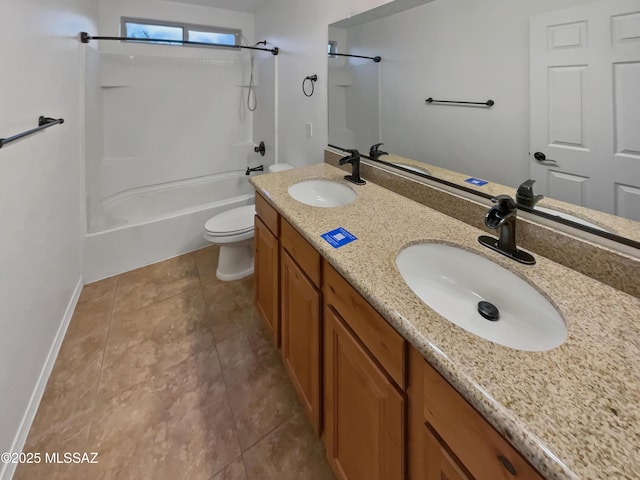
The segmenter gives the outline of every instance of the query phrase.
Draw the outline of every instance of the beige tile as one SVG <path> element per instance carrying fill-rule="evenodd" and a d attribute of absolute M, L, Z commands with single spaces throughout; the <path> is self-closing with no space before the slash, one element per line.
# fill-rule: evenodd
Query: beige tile
<path fill-rule="evenodd" d="M 241 446 L 246 449 L 258 441 L 290 417 L 291 410 L 299 403 L 286 374 L 278 352 L 263 328 L 245 332 L 230 338 L 218 344 L 218 350 L 229 397 Z"/>
<path fill-rule="evenodd" d="M 171 297 L 175 295 L 189 290 L 199 285 L 200 282 L 194 256 L 190 253 L 119 275 L 114 307 L 114 312 L 120 312 L 131 311 Z"/>
<path fill-rule="evenodd" d="M 158 375 L 169 368 L 202 351 L 215 348 L 210 325 L 199 286 L 186 292 L 134 311 L 114 313 L 107 342 L 98 394 L 102 397 L 109 397 L 148 379 Z"/>
<path fill-rule="evenodd" d="M 86 418 L 90 413 L 94 405 L 103 356 L 107 329 L 103 324 L 106 315 L 97 315 L 90 319 L 90 323 L 99 323 L 99 327 L 75 337 L 66 337 L 62 345 L 41 401 L 30 432 L 30 437 L 36 439 L 56 425 L 68 422 L 78 418 Z M 80 318 L 75 315 L 72 323 Z"/>
<path fill-rule="evenodd" d="M 216 277 L 216 271 L 218 263 L 219 250 L 219 246 L 213 245 L 193 252 L 199 274 L 202 282 L 206 283 L 210 281 L 218 281 Z"/>
<path fill-rule="evenodd" d="M 210 350 L 193 356 L 132 389 L 100 402 L 92 426 L 89 444 L 101 452 L 102 461 L 99 469 L 95 470 L 93 479 L 131 478 L 207 480 L 240 455 L 240 449 L 236 436 L 219 364 L 215 350 Z"/>
<path fill-rule="evenodd" d="M 265 438 L 244 453 L 244 458 L 249 480 L 334 480 L 335 478 L 326 459 L 325 452 L 320 439 L 316 437 L 310 425 L 299 408 L 291 410 L 289 420 L 272 432 Z"/>
<path fill-rule="evenodd" d="M 14 476 L 14 480 L 80 480 L 86 478 L 83 474 L 84 465 L 72 464 L 67 464 L 48 461 L 47 456 L 57 454 L 63 462 L 65 452 L 85 452 L 89 428 L 89 424 L 83 421 L 77 421 L 57 426 L 35 440 L 30 437 L 22 451 L 40 455 L 40 463 L 26 464 L 19 465 Z"/>
<path fill-rule="evenodd" d="M 109 313 L 112 308 L 115 296 L 116 286 L 117 288 L 118 277 L 111 277 L 106 279 L 91 283 L 84 286 L 81 292 L 75 312 L 76 314 L 91 315 Z"/>
<path fill-rule="evenodd" d="M 237 298 L 222 305 L 214 304 L 208 304 L 207 309 L 215 342 L 219 343 L 239 333 L 241 333 L 249 329 L 256 329 L 262 326 L 262 321 L 253 303 L 253 299 L 243 298 Z"/>
<path fill-rule="evenodd" d="M 253 275 L 240 280 L 227 282 L 220 281 L 216 278 L 209 278 L 208 281 L 203 281 L 202 285 L 204 297 L 208 304 L 214 304 L 221 307 L 240 299 L 245 299 L 249 301 L 253 301 L 254 295 L 254 287 L 255 281 Z"/>
<path fill-rule="evenodd" d="M 148 381 L 108 399 L 99 399 L 93 419 L 87 448 L 99 452 L 99 465 L 92 465 L 90 479 L 150 479 L 164 478 L 164 465 L 169 448 L 167 442 L 166 409 L 169 386 L 160 382 Z"/>
<path fill-rule="evenodd" d="M 244 463 L 242 457 L 240 457 L 224 468 L 210 480 L 248 480 Z"/>
<path fill-rule="evenodd" d="M 212 352 L 204 353 L 181 364 L 172 374 L 174 378 L 171 384 L 166 412 L 168 441 L 170 446 L 170 454 L 167 458 L 166 471 L 169 478 L 189 480 L 208 480 L 222 468 L 234 461 L 241 453 L 235 429 L 231 410 L 216 353 Z"/>

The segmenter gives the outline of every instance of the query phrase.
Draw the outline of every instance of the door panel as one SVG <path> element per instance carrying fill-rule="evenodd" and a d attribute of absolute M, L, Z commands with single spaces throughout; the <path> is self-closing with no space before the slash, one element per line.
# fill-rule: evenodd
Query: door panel
<path fill-rule="evenodd" d="M 404 395 L 381 370 L 331 307 L 326 306 L 324 310 L 325 334 L 324 372 L 325 390 L 325 438 L 328 458 L 339 480 L 402 480 L 404 476 L 405 457 L 404 432 L 406 401 Z"/>
<path fill-rule="evenodd" d="M 321 379 L 320 356 L 321 334 L 320 329 L 321 301 L 319 292 L 284 249 L 281 252 L 281 324 L 282 354 L 283 360 L 306 413 L 315 431 L 319 434 L 321 430 L 321 393 L 320 389 Z"/>
<path fill-rule="evenodd" d="M 255 292 L 255 303 L 258 311 L 271 332 L 276 346 L 279 345 L 279 323 L 278 298 L 278 266 L 279 250 L 278 239 L 273 235 L 257 215 L 255 218 L 254 241 L 255 254 L 254 259 L 254 270 L 256 287 Z"/>
<path fill-rule="evenodd" d="M 532 16 L 530 24 L 531 68 L 531 177 L 537 181 L 536 187 L 543 195 L 634 219 L 640 216 L 636 195 L 628 193 L 640 187 L 640 0 L 603 0 L 582 6 Z M 534 160 L 533 152 L 544 152 L 548 162 Z M 620 184 L 632 189 L 620 189 Z"/>

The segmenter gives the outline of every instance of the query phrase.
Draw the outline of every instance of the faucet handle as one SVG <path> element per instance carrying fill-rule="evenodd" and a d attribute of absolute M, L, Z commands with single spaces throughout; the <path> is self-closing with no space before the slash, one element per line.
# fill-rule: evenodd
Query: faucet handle
<path fill-rule="evenodd" d="M 360 158 L 360 154 L 358 150 L 356 149 L 346 149 L 347 153 L 348 152 L 354 157 L 358 159 Z"/>
<path fill-rule="evenodd" d="M 497 208 L 505 212 L 513 211 L 517 209 L 517 206 L 514 200 L 508 195 L 503 194 L 495 196 L 491 199 L 493 203 L 497 203 Z"/>

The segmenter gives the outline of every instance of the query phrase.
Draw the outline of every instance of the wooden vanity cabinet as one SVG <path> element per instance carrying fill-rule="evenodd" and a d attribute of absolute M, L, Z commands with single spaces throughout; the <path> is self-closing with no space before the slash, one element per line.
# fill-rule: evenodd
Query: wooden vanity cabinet
<path fill-rule="evenodd" d="M 339 480 L 401 480 L 405 478 L 405 450 L 406 396 L 391 374 L 395 374 L 400 382 L 404 384 L 405 342 L 389 325 L 335 270 L 325 263 L 323 268 L 324 280 L 324 389 L 325 441 L 328 459 Z M 373 350 L 379 351 L 381 356 L 373 356 Z"/>
<path fill-rule="evenodd" d="M 307 416 L 316 432 L 320 434 L 322 429 L 321 362 L 321 317 L 322 299 L 320 290 L 321 258 L 317 251 L 296 232 L 286 220 L 281 219 L 280 289 L 281 321 L 281 352 L 284 363 Z"/>
<path fill-rule="evenodd" d="M 421 358 L 417 367 L 422 370 L 423 377 L 422 381 L 423 393 L 422 398 L 412 399 L 410 417 L 415 418 L 416 409 L 422 404 L 423 410 L 421 433 L 417 427 L 410 431 L 410 442 L 422 441 L 423 451 L 422 458 L 410 458 L 412 474 L 421 471 L 425 472 L 415 477 L 426 480 L 457 480 L 461 479 L 490 480 L 542 480 L 543 478 L 431 365 Z M 411 352 L 411 369 L 413 373 L 413 361 L 420 356 Z M 420 392 L 411 390 L 418 398 Z M 411 381 L 415 380 L 411 374 Z"/>
<path fill-rule="evenodd" d="M 391 326 L 340 274 L 321 258 L 319 254 L 260 194 L 256 193 L 255 242 L 255 303 L 281 350 L 283 361 L 311 424 L 318 434 L 323 433 L 329 462 L 339 480 L 516 480 L 543 480 L 534 468 L 412 347 Z"/>
<path fill-rule="evenodd" d="M 260 194 L 256 193 L 255 201 L 256 211 L 254 234 L 254 246 L 255 304 L 258 312 L 265 322 L 272 335 L 275 344 L 279 347 L 280 331 L 279 304 L 279 243 L 278 239 L 279 233 L 279 214 Z"/>

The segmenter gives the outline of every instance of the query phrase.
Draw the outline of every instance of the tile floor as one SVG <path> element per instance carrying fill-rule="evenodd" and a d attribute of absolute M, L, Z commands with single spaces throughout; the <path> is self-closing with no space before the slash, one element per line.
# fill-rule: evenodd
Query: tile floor
<path fill-rule="evenodd" d="M 24 449 L 29 452 L 98 452 L 98 464 L 84 465 L 44 464 L 19 466 L 13 479 L 82 480 L 105 479 L 124 480 L 272 480 L 333 480 L 321 441 L 314 434 L 302 412 L 278 354 L 253 307 L 253 277 L 235 282 L 220 282 L 216 278 L 217 247 L 211 247 L 85 286 L 63 343 Z"/>

